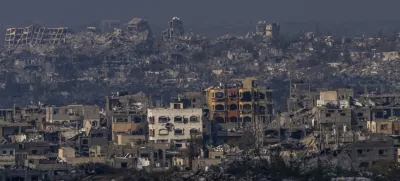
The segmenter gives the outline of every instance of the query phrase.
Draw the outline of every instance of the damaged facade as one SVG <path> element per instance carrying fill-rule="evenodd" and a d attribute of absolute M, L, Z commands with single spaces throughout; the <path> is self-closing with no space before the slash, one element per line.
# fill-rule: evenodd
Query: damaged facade
<path fill-rule="evenodd" d="M 4 43 L 5 47 L 11 48 L 12 47 L 16 45 L 39 44 L 60 44 L 65 43 L 66 39 L 66 35 L 68 32 L 68 28 L 66 27 L 49 28 L 38 26 L 40 25 L 33 25 L 23 28 L 8 28 L 6 31 L 5 39 Z"/>

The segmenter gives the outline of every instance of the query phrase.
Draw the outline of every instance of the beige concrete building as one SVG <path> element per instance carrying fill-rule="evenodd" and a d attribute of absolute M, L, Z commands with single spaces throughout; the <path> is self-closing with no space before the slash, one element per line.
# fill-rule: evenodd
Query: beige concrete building
<path fill-rule="evenodd" d="M 50 106 L 46 108 L 46 122 L 54 123 L 59 124 L 65 125 L 67 127 L 81 128 L 85 128 L 85 130 L 89 132 L 91 127 L 98 128 L 100 125 L 100 112 L 98 106 L 84 105 L 68 105 L 66 106 L 58 107 Z"/>
<path fill-rule="evenodd" d="M 183 103 L 177 102 L 179 103 L 171 103 L 169 108 L 164 108 L 148 109 L 149 131 L 149 141 L 151 142 L 160 143 L 164 142 L 173 143 L 178 148 L 186 148 L 187 144 L 189 143 L 190 139 L 199 137 L 202 133 L 202 109 L 196 108 L 184 108 Z"/>
<path fill-rule="evenodd" d="M 7 145 L 0 148 L 0 166 L 11 166 L 16 165 L 15 153 L 15 149 L 12 147 L 7 147 Z"/>

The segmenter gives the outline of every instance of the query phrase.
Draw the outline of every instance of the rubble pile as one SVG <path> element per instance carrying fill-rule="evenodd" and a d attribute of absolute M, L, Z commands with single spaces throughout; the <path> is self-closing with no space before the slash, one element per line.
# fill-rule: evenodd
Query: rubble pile
<path fill-rule="evenodd" d="M 346 85 L 355 84 L 362 86 L 364 79 L 374 76 L 375 80 L 387 80 L 385 84 L 392 88 L 398 87 L 397 81 L 398 40 L 382 37 L 357 37 L 349 38 L 317 35 L 311 32 L 289 39 L 279 39 L 280 24 L 271 24 L 261 21 L 257 24 L 255 32 L 251 32 L 244 36 L 237 36 L 229 34 L 211 40 L 189 31 L 185 33 L 181 19 L 175 17 L 168 23 L 169 27 L 164 32 L 161 39 L 156 39 L 146 19 L 134 18 L 124 25 L 109 32 L 102 31 L 96 27 L 87 27 L 83 32 L 74 32 L 66 27 L 48 28 L 37 24 L 23 28 L 11 28 L 7 30 L 4 47 L 0 57 L 0 95 L 4 95 L 6 101 L 2 102 L 2 106 L 9 106 L 15 103 L 23 104 L 32 100 L 62 104 L 85 101 L 89 103 L 101 103 L 100 98 L 111 92 L 119 90 L 150 91 L 157 96 L 173 94 L 182 90 L 198 90 L 203 87 L 230 79 L 251 76 L 261 78 L 267 86 L 287 92 L 287 88 L 282 88 L 276 81 L 283 83 L 295 79 L 303 79 L 315 84 L 323 84 L 327 86 L 338 84 Z M 285 104 L 280 98 L 275 103 Z"/>

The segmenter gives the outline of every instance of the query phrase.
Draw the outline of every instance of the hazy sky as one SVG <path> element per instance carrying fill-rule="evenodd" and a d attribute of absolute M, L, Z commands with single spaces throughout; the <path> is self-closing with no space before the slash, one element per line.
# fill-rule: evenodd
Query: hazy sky
<path fill-rule="evenodd" d="M 39 21 L 48 24 L 81 24 L 103 19 L 116 19 L 125 20 L 135 17 L 144 17 L 154 24 L 165 22 L 173 16 L 177 16 L 186 22 L 192 23 L 197 22 L 204 23 L 208 21 L 213 24 L 217 24 L 225 22 L 234 23 L 236 20 L 238 23 L 249 20 L 285 21 L 332 20 L 340 21 L 343 20 L 395 20 L 400 19 L 400 12 L 398 8 L 400 4 L 400 0 L 197 0 L 94 0 L 2 0 L 0 7 L 0 23 L 4 25 L 25 24 L 32 20 Z"/>
<path fill-rule="evenodd" d="M 156 34 L 160 34 L 163 29 L 167 27 L 167 21 L 176 15 L 183 20 L 185 29 L 192 29 L 197 33 L 203 33 L 207 36 L 214 36 L 227 33 L 242 34 L 252 30 L 258 20 L 283 23 L 281 29 L 283 33 L 292 33 L 300 30 L 313 31 L 317 22 L 325 23 L 321 29 L 340 34 L 349 34 L 374 33 L 383 28 L 387 33 L 396 30 L 400 30 L 400 21 L 389 24 L 375 24 L 374 20 L 400 20 L 400 0 L 196 0 L 78 0 L 1 0 L 0 9 L 0 23 L 3 27 L 12 26 L 26 26 L 38 21 L 41 25 L 52 26 L 69 26 L 73 28 L 100 22 L 100 20 L 119 20 L 126 22 L 135 17 L 142 17 L 149 20 L 150 25 Z M 293 22 L 311 22 L 315 24 L 293 24 Z M 363 24 L 357 24 L 352 21 L 369 21 Z M 344 26 L 342 22 L 348 22 Z M 325 24 L 336 24 L 331 26 Z"/>

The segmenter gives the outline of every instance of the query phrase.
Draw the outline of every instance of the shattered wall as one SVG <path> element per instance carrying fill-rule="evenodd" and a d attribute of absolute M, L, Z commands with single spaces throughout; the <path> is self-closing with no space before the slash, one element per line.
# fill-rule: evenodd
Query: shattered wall
<path fill-rule="evenodd" d="M 65 39 L 68 28 L 66 27 L 51 28 L 47 28 L 36 25 L 32 25 L 24 28 L 8 28 L 6 31 L 4 46 L 10 48 L 14 46 L 14 45 L 29 44 L 58 44 L 65 43 Z"/>

